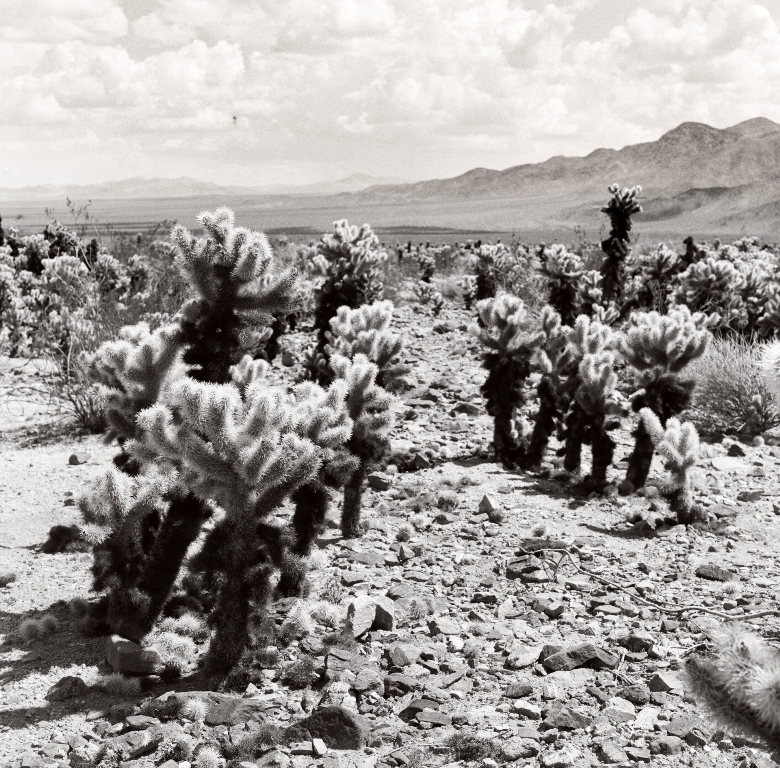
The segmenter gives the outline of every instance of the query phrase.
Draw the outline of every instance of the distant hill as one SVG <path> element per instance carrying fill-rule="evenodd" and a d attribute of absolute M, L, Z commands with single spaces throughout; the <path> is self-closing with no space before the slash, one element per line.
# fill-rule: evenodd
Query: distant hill
<path fill-rule="evenodd" d="M 41 201 L 57 200 L 61 206 L 66 195 L 78 201 L 93 200 L 93 212 L 102 222 L 137 225 L 166 218 L 192 224 L 197 212 L 224 204 L 233 207 L 239 220 L 245 225 L 276 230 L 326 232 L 336 218 L 346 218 L 390 231 L 412 231 L 440 227 L 459 230 L 527 233 L 534 237 L 571 232 L 578 224 L 593 238 L 607 222 L 599 208 L 608 200 L 608 184 L 641 185 L 644 212 L 635 218 L 636 232 L 665 237 L 755 234 L 780 241 L 780 125 L 760 116 L 723 130 L 695 122 L 685 122 L 654 141 L 613 149 L 599 148 L 584 157 L 553 157 L 543 162 L 496 170 L 477 168 L 453 178 L 404 183 L 357 174 L 338 181 L 295 187 L 225 187 L 191 179 L 134 179 L 87 187 L 35 187 L 22 190 L 0 190 L 0 211 L 32 225 L 40 217 Z"/>
<path fill-rule="evenodd" d="M 61 201 L 68 197 L 81 202 L 88 200 L 139 200 L 173 198 L 186 198 L 222 196 L 228 197 L 241 196 L 292 195 L 327 195 L 356 192 L 371 186 L 400 183 L 398 179 L 379 178 L 364 174 L 354 174 L 346 178 L 331 182 L 323 182 L 297 186 L 292 185 L 259 187 L 225 186 L 187 177 L 167 178 L 133 178 L 91 185 L 45 185 L 0 189 L 0 201 Z"/>

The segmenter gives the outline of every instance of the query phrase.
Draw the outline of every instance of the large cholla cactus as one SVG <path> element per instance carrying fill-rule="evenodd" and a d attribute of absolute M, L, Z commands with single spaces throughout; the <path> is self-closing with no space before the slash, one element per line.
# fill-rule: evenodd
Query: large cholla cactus
<path fill-rule="evenodd" d="M 172 236 L 178 248 L 177 262 L 197 295 L 182 308 L 179 321 L 185 348 L 184 361 L 190 368 L 188 375 L 195 380 L 220 383 L 228 381 L 230 368 L 242 358 L 245 352 L 256 340 L 253 331 L 270 323 L 274 313 L 291 312 L 294 308 L 294 270 L 271 284 L 266 279 L 273 256 L 265 234 L 234 227 L 234 215 L 229 209 L 221 208 L 214 212 L 200 214 L 199 220 L 210 237 L 204 240 L 197 238 L 180 226 L 173 229 Z"/>
<path fill-rule="evenodd" d="M 699 437 L 694 425 L 689 422 L 682 423 L 674 417 L 668 419 L 664 428 L 656 415 L 648 408 L 643 408 L 640 412 L 640 417 L 657 451 L 664 461 L 665 466 L 672 476 L 664 490 L 670 498 L 670 506 L 676 513 L 680 523 L 687 524 L 694 521 L 696 513 L 693 503 L 693 472 L 699 457 Z"/>
<path fill-rule="evenodd" d="M 330 322 L 342 305 L 353 309 L 382 298 L 383 288 L 380 268 L 388 256 L 380 247 L 378 239 L 369 225 L 365 223 L 362 227 L 350 226 L 346 220 L 334 222 L 334 233 L 323 235 L 317 247 L 317 252 L 312 261 L 323 281 L 315 290 L 315 326 L 317 333 L 317 340 L 314 350 L 309 352 L 309 357 L 315 359 L 317 353 L 323 353 L 328 342 L 327 334 L 330 330 Z M 308 366 L 309 375 L 317 376 L 317 366 Z"/>
<path fill-rule="evenodd" d="M 486 350 L 483 357 L 483 367 L 489 372 L 481 390 L 487 401 L 487 411 L 494 419 L 493 447 L 497 458 L 510 465 L 519 463 L 523 459 L 525 449 L 517 435 L 515 427 L 515 418 L 518 409 L 524 402 L 523 386 L 530 372 L 530 360 L 545 336 L 535 326 L 521 300 L 508 294 L 504 294 L 494 299 L 485 299 L 478 303 L 479 318 L 483 327 L 479 330 L 479 339 Z"/>
<path fill-rule="evenodd" d="M 347 387 L 337 381 L 326 394 L 313 383 L 303 384 L 291 393 L 265 386 L 260 373 L 252 373 L 251 382 L 242 386 L 206 384 L 184 378 L 172 386 L 168 404 L 158 404 L 141 413 L 138 420 L 143 436 L 127 446 L 129 451 L 143 460 L 152 460 L 178 474 L 178 482 L 204 503 L 217 503 L 226 513 L 210 533 L 196 562 L 211 575 L 221 574 L 210 621 L 215 629 L 207 661 L 212 670 L 227 671 L 239 660 L 248 640 L 249 619 L 253 604 L 261 604 L 270 594 L 268 578 L 274 569 L 284 569 L 285 550 L 268 524 L 268 518 L 290 494 L 316 479 L 326 459 L 342 465 L 335 471 L 344 474 L 352 466 L 342 450 L 352 432 L 352 421 L 344 412 Z"/>
<path fill-rule="evenodd" d="M 648 407 L 659 419 L 664 426 L 670 417 L 678 415 L 688 406 L 695 384 L 694 378 L 684 378 L 684 368 L 705 352 L 710 336 L 707 330 L 708 318 L 700 314 L 693 315 L 687 307 L 675 307 L 665 316 L 656 312 L 632 314 L 625 335 L 621 340 L 621 348 L 624 358 L 638 373 L 638 382 L 641 388 L 631 401 L 635 412 Z M 622 492 L 630 492 L 645 485 L 653 457 L 653 442 L 641 419 L 635 432 L 635 447 L 629 459 L 626 481 L 621 487 Z"/>
<path fill-rule="evenodd" d="M 225 388 L 234 394 L 218 402 L 236 404 L 250 379 L 262 372 L 254 365 L 235 366 L 274 312 L 292 309 L 294 272 L 273 283 L 269 276 L 271 253 L 264 235 L 233 226 L 233 214 L 225 208 L 201 215 L 200 220 L 211 237 L 200 241 L 180 227 L 172 232 L 179 251 L 177 259 L 195 294 L 176 317 L 174 326 L 151 334 L 142 326 L 126 330 L 123 339 L 100 348 L 94 357 L 93 374 L 103 388 L 112 416 L 112 427 L 132 460 L 133 473 L 140 471 L 139 483 L 165 456 L 162 441 L 155 451 L 135 415 L 148 405 L 171 413 L 170 430 L 186 423 L 184 405 L 176 400 L 171 412 L 169 399 L 175 391 L 182 398 L 194 382 L 212 382 L 223 395 Z M 132 573 L 123 577 L 122 588 L 132 595 L 136 589 L 146 597 L 125 603 L 125 615 L 121 615 L 123 602 L 109 598 L 110 628 L 137 639 L 150 630 L 165 605 L 188 550 L 224 492 L 215 478 L 200 484 L 195 474 L 187 474 L 183 454 L 193 442 L 182 442 L 167 447 L 182 452 L 176 483 L 165 493 L 160 515 L 131 516 L 114 516 L 116 528 L 96 549 L 96 562 L 113 542 L 139 541 L 127 557 L 136 564 Z M 57 264 L 58 284 L 69 287 L 71 273 L 77 265 Z M 223 482 L 231 483 L 231 493 L 238 493 L 236 475 L 222 475 Z M 124 557 L 111 555 L 117 563 Z M 206 486 L 216 495 L 206 495 Z M 230 384 L 233 373 L 239 378 Z M 125 470 L 131 462 L 121 462 Z"/>
<path fill-rule="evenodd" d="M 526 464 L 531 467 L 538 465 L 542 460 L 550 438 L 554 434 L 556 426 L 563 417 L 561 398 L 561 357 L 567 343 L 569 328 L 562 325 L 560 315 L 550 306 L 546 304 L 541 313 L 541 329 L 543 336 L 539 347 L 532 358 L 532 364 L 540 370 L 541 375 L 537 390 L 539 406 L 525 456 Z"/>
<path fill-rule="evenodd" d="M 717 723 L 739 734 L 760 740 L 773 750 L 780 749 L 780 693 L 778 689 L 778 671 L 780 667 L 780 652 L 757 635 L 740 626 L 726 625 L 715 636 L 715 648 L 713 657 L 692 656 L 688 660 L 685 668 L 689 691 L 705 708 Z"/>
<path fill-rule="evenodd" d="M 609 216 L 611 224 L 610 236 L 600 244 L 606 256 L 601 268 L 603 300 L 607 304 L 613 302 L 619 306 L 622 302 L 626 279 L 625 270 L 625 262 L 629 252 L 630 233 L 632 226 L 632 216 L 642 211 L 637 199 L 642 187 L 621 188 L 618 184 L 612 184 L 608 189 L 612 196 L 608 204 L 601 210 Z"/>
<path fill-rule="evenodd" d="M 665 313 L 668 309 L 676 279 L 680 272 L 685 269 L 686 263 L 676 252 L 662 243 L 650 254 L 640 257 L 639 262 L 639 268 L 633 280 L 632 305 L 642 309 L 653 310 Z"/>
<path fill-rule="evenodd" d="M 335 354 L 331 361 L 336 376 L 347 384 L 346 409 L 354 424 L 352 434 L 347 444 L 349 451 L 359 462 L 345 486 L 341 523 L 342 535 L 346 538 L 356 538 L 360 532 L 359 526 L 364 482 L 371 465 L 383 458 L 389 449 L 389 435 L 395 421 L 391 412 L 392 396 L 377 384 L 379 368 L 363 354 L 356 354 L 352 360 Z"/>
<path fill-rule="evenodd" d="M 550 305 L 559 315 L 564 326 L 572 326 L 579 312 L 580 282 L 584 272 L 584 267 L 581 259 L 578 255 L 568 252 L 564 245 L 553 245 L 544 249 L 541 262 L 541 272 L 547 278 L 548 286 L 548 300 Z"/>

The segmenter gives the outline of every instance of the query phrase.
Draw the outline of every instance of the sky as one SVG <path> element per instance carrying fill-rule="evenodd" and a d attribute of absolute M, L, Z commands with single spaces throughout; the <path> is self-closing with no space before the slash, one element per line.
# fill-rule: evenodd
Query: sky
<path fill-rule="evenodd" d="M 0 16 L 0 188 L 42 184 L 84 184 L 131 177 L 191 177 L 228 185 L 306 184 L 360 173 L 410 180 L 450 177 L 478 166 L 501 169 L 558 155 L 585 155 L 595 149 L 651 141 L 684 121 L 697 121 L 723 128 L 760 115 L 780 122 L 780 0 L 438 0 L 3 0 Z"/>

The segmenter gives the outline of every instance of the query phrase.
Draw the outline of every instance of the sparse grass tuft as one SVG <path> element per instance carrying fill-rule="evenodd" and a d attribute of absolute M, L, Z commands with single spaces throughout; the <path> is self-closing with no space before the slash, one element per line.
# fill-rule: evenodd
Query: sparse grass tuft
<path fill-rule="evenodd" d="M 111 695 L 128 698 L 140 695 L 141 691 L 141 684 L 139 678 L 127 677 L 118 673 L 114 673 L 101 677 L 96 684 Z"/>
<path fill-rule="evenodd" d="M 344 588 L 340 580 L 338 573 L 334 571 L 323 586 L 321 593 L 322 599 L 331 603 L 338 604 L 341 602 L 344 596 Z"/>
<path fill-rule="evenodd" d="M 695 379 L 697 383 L 689 416 L 698 430 L 705 433 L 732 430 L 753 436 L 780 424 L 780 405 L 774 393 L 767 383 L 760 365 L 767 345 L 763 343 L 753 343 L 739 337 L 715 338 L 709 345 L 705 353 L 686 368 L 686 374 Z"/>
<path fill-rule="evenodd" d="M 495 759 L 500 757 L 502 753 L 501 747 L 496 741 L 471 734 L 466 734 L 462 732 L 454 733 L 448 740 L 447 744 L 452 752 L 455 760 L 472 761 L 483 760 L 487 758 Z"/>
<path fill-rule="evenodd" d="M 410 541 L 414 534 L 414 529 L 408 524 L 401 525 L 396 533 L 396 541 L 401 542 L 406 542 Z"/>
<path fill-rule="evenodd" d="M 327 602 L 323 601 L 316 604 L 312 610 L 311 615 L 314 621 L 327 628 L 334 629 L 340 625 L 342 619 L 341 612 L 337 606 Z"/>
<path fill-rule="evenodd" d="M 315 666 L 314 659 L 308 655 L 304 655 L 284 668 L 281 675 L 281 681 L 289 687 L 295 689 L 302 689 L 307 687 L 311 684 Z"/>
<path fill-rule="evenodd" d="M 532 537 L 537 538 L 545 538 L 548 534 L 548 528 L 546 523 L 541 523 L 536 525 L 531 529 L 531 533 Z"/>
<path fill-rule="evenodd" d="M 221 761 L 221 755 L 215 746 L 206 745 L 201 747 L 196 754 L 194 764 L 195 768 L 219 768 Z"/>

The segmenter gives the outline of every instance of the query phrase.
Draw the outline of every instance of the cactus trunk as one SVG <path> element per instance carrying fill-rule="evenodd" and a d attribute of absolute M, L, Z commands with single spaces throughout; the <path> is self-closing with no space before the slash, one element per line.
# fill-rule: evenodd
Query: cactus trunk
<path fill-rule="evenodd" d="M 602 428 L 594 432 L 591 442 L 592 452 L 592 465 L 590 481 L 594 488 L 601 489 L 607 484 L 607 471 L 612 461 L 614 453 L 615 443 L 606 430 Z"/>
<path fill-rule="evenodd" d="M 566 420 L 567 424 L 567 432 L 564 453 L 564 469 L 570 473 L 575 473 L 579 471 L 581 464 L 581 452 L 585 439 L 584 419 L 579 407 L 575 405 L 572 411 L 568 416 Z"/>
<path fill-rule="evenodd" d="M 545 376 L 538 386 L 539 407 L 526 453 L 526 465 L 530 467 L 537 466 L 541 463 L 550 438 L 554 431 L 556 419 L 559 414 L 555 397 L 554 386 Z"/>
<path fill-rule="evenodd" d="M 296 555 L 303 557 L 308 556 L 315 538 L 321 534 L 325 523 L 325 518 L 330 500 L 330 496 L 327 489 L 322 483 L 316 481 L 300 487 L 291 497 L 295 505 L 295 510 L 291 523 L 296 539 L 293 551 Z"/>
<path fill-rule="evenodd" d="M 361 461 L 359 466 L 345 486 L 341 522 L 341 530 L 344 538 L 357 538 L 360 534 L 359 522 L 360 518 L 364 480 L 367 472 L 366 461 Z"/>
<path fill-rule="evenodd" d="M 635 446 L 629 458 L 626 480 L 632 484 L 633 488 L 640 488 L 644 486 L 647 480 L 650 470 L 654 453 L 654 447 L 652 439 L 641 420 L 634 433 L 635 439 Z"/>

